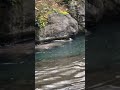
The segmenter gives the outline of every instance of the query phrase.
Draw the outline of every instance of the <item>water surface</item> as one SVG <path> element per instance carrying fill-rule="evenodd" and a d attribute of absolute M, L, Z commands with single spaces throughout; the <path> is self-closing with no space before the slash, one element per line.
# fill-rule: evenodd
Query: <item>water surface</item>
<path fill-rule="evenodd" d="M 119 42 L 120 34 L 120 23 L 118 22 L 110 22 L 106 23 L 101 23 L 95 26 L 97 27 L 93 28 L 97 30 L 92 34 L 86 38 L 86 74 L 87 72 L 86 79 L 86 88 L 90 88 L 87 90 L 119 90 L 120 88 L 120 78 L 118 78 L 120 75 L 120 40 Z"/>
<path fill-rule="evenodd" d="M 44 50 L 42 50 L 38 52 L 36 52 L 35 56 L 36 60 L 41 60 L 46 59 L 44 60 L 51 59 L 55 58 L 53 59 L 57 58 L 66 57 L 79 55 L 83 53 L 84 53 L 85 49 L 85 37 L 83 36 L 79 36 L 77 37 L 72 41 L 68 42 L 67 42 L 64 44 L 58 47 L 46 50 L 42 51 Z"/>
<path fill-rule="evenodd" d="M 53 48 L 48 50 L 43 50 L 39 52 L 36 53 L 36 59 L 35 76 L 35 90 L 84 90 L 85 88 L 85 40 L 84 36 L 78 36 L 80 37 L 76 37 L 73 41 L 67 42 L 62 45 L 58 47 Z"/>

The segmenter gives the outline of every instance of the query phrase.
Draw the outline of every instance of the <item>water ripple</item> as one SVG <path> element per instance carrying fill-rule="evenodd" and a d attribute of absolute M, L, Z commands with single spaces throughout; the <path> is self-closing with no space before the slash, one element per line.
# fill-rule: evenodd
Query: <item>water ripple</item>
<path fill-rule="evenodd" d="M 36 85 L 36 89 L 34 90 L 84 90 L 85 84 L 85 65 L 84 61 L 80 60 L 83 58 L 79 57 L 73 57 L 69 58 L 58 60 L 51 62 L 47 61 L 45 62 L 43 61 L 39 62 L 39 65 L 37 62 L 35 74 Z"/>

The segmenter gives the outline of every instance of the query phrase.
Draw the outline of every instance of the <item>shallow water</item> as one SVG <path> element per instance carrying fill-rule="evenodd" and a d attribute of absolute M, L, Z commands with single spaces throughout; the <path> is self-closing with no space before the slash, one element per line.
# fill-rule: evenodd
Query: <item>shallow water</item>
<path fill-rule="evenodd" d="M 83 36 L 75 38 L 73 41 L 72 41 L 64 43 L 63 45 L 52 49 L 46 50 L 39 52 L 36 53 L 36 60 L 35 77 L 35 83 L 36 89 L 34 90 L 84 90 L 85 86 L 85 53 L 84 55 L 85 47 L 85 40 L 84 36 Z"/>
<path fill-rule="evenodd" d="M 40 60 L 44 60 L 42 59 L 48 60 L 46 59 L 50 60 L 49 59 L 65 57 L 70 56 L 72 56 L 81 55 L 79 54 L 84 53 L 85 49 L 85 36 L 79 36 L 77 37 L 72 41 L 67 42 L 64 44 L 58 47 L 52 48 L 53 49 L 43 50 L 45 51 L 42 50 L 38 52 L 36 52 L 35 57 L 37 61 Z"/>

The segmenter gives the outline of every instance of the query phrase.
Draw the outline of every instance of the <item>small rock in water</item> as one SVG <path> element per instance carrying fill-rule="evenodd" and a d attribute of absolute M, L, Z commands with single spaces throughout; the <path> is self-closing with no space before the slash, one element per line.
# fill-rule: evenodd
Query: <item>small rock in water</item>
<path fill-rule="evenodd" d="M 69 41 L 72 41 L 74 39 L 70 38 L 69 37 Z"/>

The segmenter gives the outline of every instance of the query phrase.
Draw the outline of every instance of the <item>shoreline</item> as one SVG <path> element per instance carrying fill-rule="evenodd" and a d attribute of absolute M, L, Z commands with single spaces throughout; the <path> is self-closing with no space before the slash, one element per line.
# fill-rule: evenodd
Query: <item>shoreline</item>
<path fill-rule="evenodd" d="M 74 35 L 61 37 L 55 38 L 50 38 L 42 40 L 35 40 L 35 46 L 40 44 L 44 44 L 53 42 L 55 40 L 69 40 L 70 38 L 74 40 L 74 38 L 78 37 L 79 36 L 85 36 L 85 32 L 78 32 L 78 34 Z"/>

